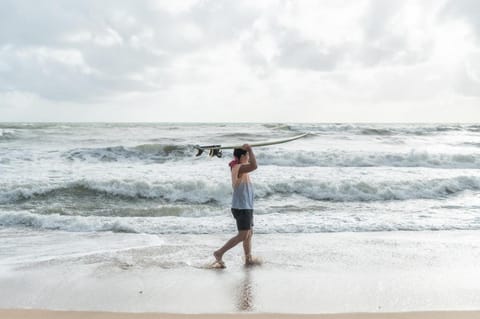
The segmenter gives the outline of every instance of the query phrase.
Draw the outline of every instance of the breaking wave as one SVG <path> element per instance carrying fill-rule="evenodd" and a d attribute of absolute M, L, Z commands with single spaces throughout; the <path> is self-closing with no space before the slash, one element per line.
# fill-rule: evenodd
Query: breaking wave
<path fill-rule="evenodd" d="M 12 129 L 0 129 L 0 141 L 6 141 L 16 139 L 18 136 L 16 131 Z"/>
<path fill-rule="evenodd" d="M 81 180 L 59 185 L 39 185 L 37 186 L 27 185 L 9 188 L 0 192 L 0 202 L 2 204 L 41 198 L 47 198 L 51 196 L 71 196 L 84 197 L 100 195 L 108 197 L 118 197 L 126 199 L 141 199 L 162 200 L 166 202 L 175 202 L 201 204 L 218 201 L 222 202 L 230 196 L 230 184 L 224 184 L 219 185 L 201 180 L 193 180 L 166 182 L 155 184 L 139 181 L 124 181 L 120 180 L 100 181 Z"/>
<path fill-rule="evenodd" d="M 112 162 L 130 160 L 140 160 L 160 163 L 171 160 L 187 157 L 192 157 L 195 152 L 193 147 L 189 146 L 170 144 L 144 144 L 131 147 L 117 146 L 98 148 L 80 148 L 71 150 L 64 153 L 63 157 L 69 160 L 90 161 Z"/>
<path fill-rule="evenodd" d="M 370 182 L 353 180 L 324 181 L 312 179 L 280 180 L 273 183 L 255 183 L 256 197 L 261 199 L 276 195 L 287 196 L 294 194 L 313 200 L 340 202 L 402 200 L 417 199 L 440 199 L 469 190 L 475 191 L 480 190 L 480 178 L 468 176 L 459 176 L 451 178 L 444 178 L 424 180 L 416 179 L 408 181 L 374 181 Z M 62 185 L 50 186 L 23 186 L 11 187 L 0 191 L 0 204 L 5 204 L 34 199 L 45 199 L 56 196 L 95 196 L 118 197 L 131 200 L 140 199 L 155 200 L 166 203 L 207 204 L 215 204 L 228 205 L 231 197 L 231 187 L 229 183 L 216 183 L 203 180 L 184 180 L 172 181 L 155 184 L 139 181 L 123 181 L 119 180 L 103 181 L 96 181 L 80 180 Z"/>
<path fill-rule="evenodd" d="M 298 132 L 303 132 L 307 131 L 312 133 L 329 134 L 341 132 L 359 135 L 376 135 L 380 136 L 399 135 L 419 135 L 417 136 L 432 135 L 447 132 L 465 131 L 468 132 L 480 132 L 480 125 L 476 124 L 415 124 L 359 124 L 343 123 L 321 124 L 265 124 L 264 127 L 275 130 Z"/>
<path fill-rule="evenodd" d="M 480 168 L 480 157 L 476 154 L 447 154 L 431 153 L 424 151 L 412 151 L 405 153 L 360 153 L 340 151 L 330 152 L 300 151 L 295 152 L 289 151 L 280 151 L 258 152 L 257 157 L 258 161 L 263 165 L 271 165 L 297 167 L 313 166 L 324 167 L 421 167 L 438 168 L 473 169 Z"/>
<path fill-rule="evenodd" d="M 10 211 L 0 213 L 0 226 L 7 227 L 21 227 L 37 229 L 65 231 L 72 232 L 106 232 L 129 233 L 166 234 L 195 234 L 232 233 L 236 230 L 232 219 L 226 211 L 223 216 L 190 218 L 180 217 L 127 217 L 83 216 L 66 216 L 57 214 L 45 215 L 36 214 L 28 211 Z M 333 212 L 326 216 L 314 213 L 306 214 L 292 222 L 291 214 L 257 215 L 255 233 L 308 233 L 397 231 L 456 230 L 467 230 L 480 229 L 480 221 L 469 218 L 458 218 L 452 217 L 448 218 L 448 222 L 440 221 L 434 216 L 419 219 L 406 214 L 402 216 L 372 216 L 361 218 L 352 214 L 338 216 Z"/>
<path fill-rule="evenodd" d="M 407 200 L 414 199 L 439 199 L 468 190 L 480 191 L 480 178 L 465 176 L 458 176 L 460 177 L 427 180 L 397 181 L 385 181 L 368 183 L 363 181 L 347 180 L 342 180 L 334 182 L 325 182 L 314 180 L 297 180 L 278 183 L 271 185 L 261 185 L 256 193 L 261 197 L 264 197 L 277 194 L 287 195 L 296 194 L 311 199 L 321 201 L 346 202 L 369 201 Z"/>

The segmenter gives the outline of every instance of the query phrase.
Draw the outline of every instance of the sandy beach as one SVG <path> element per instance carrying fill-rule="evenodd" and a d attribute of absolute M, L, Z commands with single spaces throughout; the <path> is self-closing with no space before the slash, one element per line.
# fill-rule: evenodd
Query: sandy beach
<path fill-rule="evenodd" d="M 275 319 L 273 318 L 286 319 L 300 318 L 305 319 L 449 319 L 453 318 L 458 319 L 476 319 L 480 317 L 480 312 L 476 311 L 471 311 L 453 312 L 449 311 L 437 312 L 416 312 L 394 313 L 362 313 L 340 314 L 243 314 L 177 314 L 155 313 L 124 313 L 102 312 L 83 312 L 61 311 L 35 310 L 0 310 L 0 318 L 19 319 L 35 319 L 39 318 L 46 319 L 81 319 L 85 318 L 94 319 L 121 319 L 125 318 L 140 319 L 185 319 L 189 318 L 196 319 L 242 319 L 246 318 L 257 319 Z"/>
<path fill-rule="evenodd" d="M 158 237 L 135 234 L 104 234 L 96 235 L 60 233 L 63 242 L 44 252 L 41 246 L 27 247 L 24 240 L 51 241 L 57 237 L 45 238 L 45 234 L 28 232 L 23 237 L 4 230 L 0 233 L 6 252 L 10 251 L 11 257 L 5 256 L 0 278 L 0 309 L 45 309 L 123 313 L 130 313 L 191 314 L 233 314 L 255 316 L 266 313 L 283 314 L 297 314 L 374 313 L 372 318 L 384 318 L 386 313 L 421 312 L 420 314 L 399 314 L 400 318 L 456 318 L 437 311 L 470 311 L 480 309 L 478 265 L 480 261 L 478 232 L 412 232 L 258 235 L 255 248 L 257 253 L 265 259 L 262 267 L 246 268 L 242 265 L 241 250 L 236 248 L 226 258 L 227 268 L 222 270 L 206 269 L 205 265 L 211 260 L 211 250 L 226 238 L 207 235 L 162 236 L 160 242 Z M 2 318 L 34 318 L 36 312 L 13 311 L 10 315 L 2 311 Z M 70 318 L 75 313 L 58 313 L 55 318 Z M 53 248 L 59 257 L 49 257 Z M 465 313 L 466 318 L 474 318 L 476 314 Z M 147 315 L 154 319 L 167 315 Z M 60 247 L 69 247 L 64 253 Z M 95 248 L 101 241 L 102 247 Z"/>

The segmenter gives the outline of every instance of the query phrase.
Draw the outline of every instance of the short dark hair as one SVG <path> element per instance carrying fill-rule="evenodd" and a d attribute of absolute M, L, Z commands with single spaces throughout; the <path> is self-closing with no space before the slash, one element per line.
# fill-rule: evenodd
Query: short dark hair
<path fill-rule="evenodd" d="M 243 154 L 244 156 L 247 152 L 246 150 L 242 149 L 234 149 L 233 155 L 238 159 L 240 159 Z"/>

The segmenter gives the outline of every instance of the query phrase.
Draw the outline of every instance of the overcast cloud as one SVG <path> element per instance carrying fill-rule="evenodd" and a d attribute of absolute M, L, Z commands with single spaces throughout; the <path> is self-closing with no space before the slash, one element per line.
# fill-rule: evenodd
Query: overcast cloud
<path fill-rule="evenodd" d="M 331 122 L 438 122 L 459 121 L 474 122 L 480 120 L 480 0 L 454 0 L 390 1 L 386 0 L 316 1 L 213 1 L 201 0 L 179 1 L 76 1 L 72 0 L 44 1 L 0 0 L 0 121 L 174 121 Z"/>

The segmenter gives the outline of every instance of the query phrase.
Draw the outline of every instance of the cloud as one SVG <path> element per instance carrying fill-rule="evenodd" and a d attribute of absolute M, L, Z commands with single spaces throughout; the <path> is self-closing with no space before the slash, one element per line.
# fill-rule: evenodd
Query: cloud
<path fill-rule="evenodd" d="M 377 0 L 372 0 L 367 7 L 359 25 L 362 28 L 363 38 L 356 49 L 356 57 L 364 66 L 387 65 L 409 65 L 422 63 L 428 60 L 434 49 L 434 42 L 432 38 L 432 34 L 433 28 L 431 22 L 435 14 L 436 7 L 440 5 L 426 1 L 421 3 L 410 1 L 392 2 Z"/>
<path fill-rule="evenodd" d="M 172 8 L 170 4 L 151 1 L 107 1 L 103 2 L 93 1 L 66 2 L 60 1 L 44 1 L 34 5 L 29 1 L 3 1 L 0 5 L 0 48 L 5 67 L 1 69 L 0 90 L 16 90 L 30 92 L 51 99 L 80 101 L 99 98 L 116 92 L 161 89 L 172 83 L 172 67 L 186 55 L 220 45 L 225 42 L 235 41 L 235 37 L 254 20 L 255 13 L 250 8 L 239 5 L 235 2 L 199 1 L 191 2 L 188 6 Z"/>
<path fill-rule="evenodd" d="M 440 45 L 440 50 L 445 53 L 442 56 L 444 63 L 451 63 L 452 60 L 456 60 L 456 66 L 452 76 L 456 80 L 453 84 L 454 89 L 460 94 L 467 97 L 480 97 L 480 5 L 479 1 L 461 0 L 456 1 L 447 1 L 438 15 L 438 21 L 442 23 L 440 43 L 444 42 L 444 46 Z"/>
<path fill-rule="evenodd" d="M 456 20 L 460 20 L 469 26 L 475 35 L 477 41 L 480 41 L 480 2 L 475 0 L 448 0 L 443 9 L 440 13 L 440 18 L 447 19 Z"/>
<path fill-rule="evenodd" d="M 292 118 L 292 106 L 297 119 L 311 120 L 318 106 L 343 107 L 334 112 L 323 108 L 324 112 L 338 115 L 357 112 L 353 105 L 393 105 L 420 103 L 432 105 L 437 96 L 455 98 L 480 98 L 478 54 L 480 29 L 479 5 L 477 1 L 460 0 L 386 1 L 381 0 L 309 1 L 266 0 L 262 1 L 165 0 L 113 1 L 70 1 L 48 0 L 34 3 L 24 0 L 0 1 L 0 103 L 3 109 L 17 101 L 27 109 L 36 103 L 45 107 L 54 119 L 57 108 L 66 105 L 82 117 L 81 107 L 88 109 L 94 106 L 105 115 L 116 113 L 126 120 L 133 104 L 147 112 L 145 119 L 184 119 L 189 113 L 194 120 L 209 112 L 217 120 L 227 119 L 230 113 L 234 121 L 242 117 L 243 108 L 269 119 L 274 110 L 279 114 L 276 120 Z M 114 112 L 115 105 L 122 105 L 122 112 Z"/>
<path fill-rule="evenodd" d="M 348 68 L 368 68 L 383 65 L 411 65 L 423 63 L 432 55 L 434 48 L 431 21 L 439 4 L 431 3 L 420 4 L 409 1 L 395 2 L 375 1 L 341 2 L 335 5 L 312 6 L 310 2 L 295 2 L 291 5 L 282 7 L 278 15 L 265 15 L 251 28 L 249 36 L 244 38 L 243 49 L 247 61 L 256 66 L 300 69 L 325 72 Z"/>
<path fill-rule="evenodd" d="M 4 65 L 0 74 L 0 91 L 24 91 L 54 100 L 76 101 L 83 102 L 104 97 L 123 90 L 148 90 L 153 88 L 134 76 L 144 72 L 145 67 L 153 64 L 161 65 L 166 58 L 148 48 L 135 46 L 130 40 L 134 37 L 141 37 L 143 29 L 136 23 L 129 20 L 123 13 L 127 8 L 109 11 L 92 1 L 75 2 L 47 1 L 33 5 L 27 1 L 3 1 L 0 10 L 1 14 L 0 37 L 1 41 L 0 54 Z"/>

